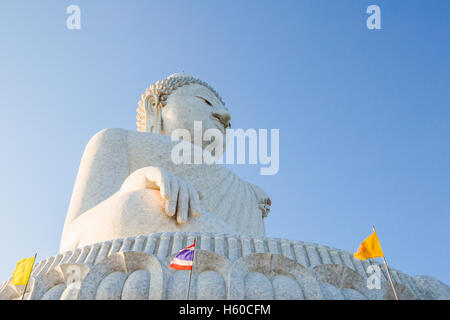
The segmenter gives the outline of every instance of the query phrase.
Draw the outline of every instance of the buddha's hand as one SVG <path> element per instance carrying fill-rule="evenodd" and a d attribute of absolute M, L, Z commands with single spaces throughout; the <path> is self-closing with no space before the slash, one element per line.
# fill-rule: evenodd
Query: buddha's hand
<path fill-rule="evenodd" d="M 144 167 L 133 172 L 123 183 L 119 192 L 128 192 L 143 189 L 152 189 L 159 190 L 162 198 L 164 202 L 165 212 L 168 216 L 176 216 L 177 223 L 182 224 L 187 222 L 189 217 L 200 218 L 200 200 L 202 196 L 200 192 L 195 189 L 190 183 L 176 176 L 164 169 L 159 167 Z"/>

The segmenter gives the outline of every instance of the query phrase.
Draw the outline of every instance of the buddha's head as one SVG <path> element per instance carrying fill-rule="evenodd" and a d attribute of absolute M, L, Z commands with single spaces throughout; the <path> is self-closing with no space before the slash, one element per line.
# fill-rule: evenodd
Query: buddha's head
<path fill-rule="evenodd" d="M 194 121 L 202 121 L 202 136 L 205 131 L 209 129 L 219 129 L 224 135 L 226 128 L 230 127 L 230 115 L 221 98 L 214 89 L 209 86 L 208 84 L 185 73 L 177 73 L 170 76 L 166 80 L 161 80 L 150 86 L 143 95 L 139 103 L 137 122 L 138 131 L 145 132 L 149 132 L 170 135 L 177 129 L 185 129 L 189 131 L 192 137 L 194 137 Z"/>

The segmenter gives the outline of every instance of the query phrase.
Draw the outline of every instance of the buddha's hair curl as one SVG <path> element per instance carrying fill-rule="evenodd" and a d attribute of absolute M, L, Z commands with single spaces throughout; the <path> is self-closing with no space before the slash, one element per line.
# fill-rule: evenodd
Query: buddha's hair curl
<path fill-rule="evenodd" d="M 137 131 L 144 132 L 146 131 L 146 121 L 147 123 L 145 108 L 146 101 L 150 100 L 154 107 L 164 107 L 167 102 L 168 96 L 177 89 L 183 86 L 193 84 L 198 84 L 203 86 L 210 90 L 219 100 L 224 106 L 225 104 L 221 97 L 219 95 L 211 86 L 197 78 L 187 75 L 179 75 L 175 74 L 163 80 L 160 80 L 150 86 L 141 96 L 141 98 L 138 103 L 136 120 L 137 118 Z"/>

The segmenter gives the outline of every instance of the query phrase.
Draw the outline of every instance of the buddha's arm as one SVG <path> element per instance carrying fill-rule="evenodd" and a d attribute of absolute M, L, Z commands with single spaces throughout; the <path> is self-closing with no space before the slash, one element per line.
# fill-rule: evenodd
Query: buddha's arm
<path fill-rule="evenodd" d="M 200 203 L 201 194 L 188 182 L 158 166 L 147 166 L 136 170 L 130 174 L 129 165 L 129 148 L 128 141 L 129 135 L 128 131 L 120 129 L 106 129 L 96 134 L 89 142 L 84 152 L 75 184 L 61 240 L 61 248 L 68 248 L 77 243 L 81 234 L 87 230 L 90 224 L 101 224 L 101 219 L 108 219 L 108 215 L 103 212 L 106 205 L 121 195 L 144 189 L 152 189 L 159 190 L 165 209 L 165 214 L 174 217 L 179 224 L 185 224 L 190 217 L 199 217 L 201 212 Z M 152 160 L 147 162 L 152 165 Z"/>
<path fill-rule="evenodd" d="M 167 171 L 164 168 L 151 166 L 138 169 L 128 176 L 121 187 L 119 193 L 126 193 L 144 189 L 154 189 L 160 191 L 161 199 L 164 204 L 164 211 L 167 216 L 174 216 L 179 224 L 183 224 L 187 222 L 190 217 L 198 218 L 201 214 L 200 204 L 201 192 L 199 192 L 188 182 Z"/>
<path fill-rule="evenodd" d="M 63 238 L 66 231 L 74 220 L 88 210 L 94 207 L 112 195 L 119 190 L 123 182 L 129 176 L 129 171 L 127 147 L 127 131 L 122 129 L 105 129 L 93 136 L 87 145 L 84 152 L 76 180 L 65 223 L 63 233 Z"/>

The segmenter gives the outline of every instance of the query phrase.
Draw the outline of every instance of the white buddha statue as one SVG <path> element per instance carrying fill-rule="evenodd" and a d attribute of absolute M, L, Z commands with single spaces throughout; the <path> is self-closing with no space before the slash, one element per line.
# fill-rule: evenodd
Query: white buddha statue
<path fill-rule="evenodd" d="M 217 127 L 224 133 L 230 122 L 230 115 L 219 95 L 207 84 L 185 73 L 178 73 L 158 82 L 147 89 L 139 103 L 137 119 L 138 133 L 120 129 L 105 129 L 93 136 L 86 147 L 80 165 L 62 235 L 60 246 L 62 252 L 98 242 L 142 234 L 171 231 L 186 231 L 232 233 L 265 236 L 264 219 L 269 211 L 270 199 L 261 189 L 241 179 L 221 164 L 175 164 L 171 159 L 171 151 L 178 142 L 172 141 L 170 136 L 175 129 L 187 129 L 194 137 L 194 121 L 202 121 L 203 131 Z M 202 144 L 192 148 L 205 148 Z"/>

